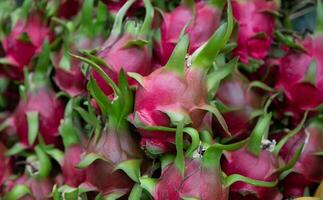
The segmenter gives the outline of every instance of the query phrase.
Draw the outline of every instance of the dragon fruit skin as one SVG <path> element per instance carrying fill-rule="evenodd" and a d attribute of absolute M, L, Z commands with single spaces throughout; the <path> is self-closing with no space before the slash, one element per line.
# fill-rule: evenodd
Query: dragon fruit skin
<path fill-rule="evenodd" d="M 112 131 L 105 132 L 104 130 L 99 140 L 96 144 L 92 144 L 87 151 L 98 154 L 105 158 L 105 159 L 109 161 L 97 160 L 93 162 L 93 163 L 86 168 L 86 183 L 92 186 L 105 194 L 108 194 L 115 191 L 129 192 L 134 183 L 124 172 L 114 169 L 120 163 L 129 159 L 139 159 L 142 157 L 141 153 L 134 140 L 129 136 L 127 131 L 123 133 L 119 132 L 117 134 Z"/>
<path fill-rule="evenodd" d="M 199 199 L 208 200 L 228 200 L 228 193 L 226 188 L 222 185 L 220 176 L 214 171 L 201 166 L 201 161 L 192 159 L 186 159 L 185 170 L 184 176 L 181 175 L 177 167 L 173 164 L 168 165 L 162 173 L 161 177 L 156 187 L 153 195 L 155 200 L 161 200 L 165 199 L 172 200 L 179 200 L 185 197 L 194 197 Z"/>
<path fill-rule="evenodd" d="M 186 23 L 192 20 L 190 24 L 187 28 L 186 33 L 188 33 L 190 42 L 189 53 L 191 54 L 198 48 L 204 44 L 210 37 L 218 27 L 220 25 L 220 21 L 222 10 L 216 8 L 209 5 L 202 1 L 195 4 L 195 16 L 193 19 L 193 14 L 189 8 L 184 6 L 179 6 L 171 12 L 164 15 L 164 19 L 161 28 L 161 40 L 159 44 L 157 44 L 156 55 L 161 65 L 165 65 L 173 51 L 177 43 L 178 38 L 180 34 Z M 209 23 L 204 23 L 207 21 Z"/>
<path fill-rule="evenodd" d="M 64 179 L 64 183 L 72 187 L 77 187 L 82 183 L 83 183 L 86 177 L 85 171 L 81 169 L 77 169 L 76 166 L 80 161 L 80 158 L 83 151 L 82 152 L 82 148 L 79 144 L 75 144 L 73 145 L 68 147 L 65 151 L 65 153 L 62 168 L 62 172 Z"/>
<path fill-rule="evenodd" d="M 60 0 L 60 3 L 58 12 L 58 16 L 65 19 L 70 19 L 78 13 L 81 7 L 82 1 L 83 0 Z"/>
<path fill-rule="evenodd" d="M 6 181 L 10 174 L 11 170 L 10 162 L 10 158 L 4 155 L 7 150 L 7 149 L 1 142 L 0 145 L 0 160 L 1 158 L 0 167 L 0 189 L 5 181 Z M 1 193 L 1 188 L 0 191 Z"/>
<path fill-rule="evenodd" d="M 287 98 L 287 102 L 288 106 L 292 112 L 296 113 L 303 113 L 304 111 L 313 109 L 323 102 L 323 58 L 322 54 L 323 48 L 323 36 L 314 36 L 305 38 L 304 40 L 300 42 L 303 45 L 307 52 L 306 53 L 298 52 L 291 50 L 280 60 L 278 76 L 278 80 L 276 86 L 277 89 L 283 90 Z M 315 79 L 313 83 L 306 82 L 306 74 L 308 74 L 309 67 L 313 59 L 316 60 L 316 68 Z"/>
<path fill-rule="evenodd" d="M 151 71 L 151 57 L 147 45 L 143 47 L 134 46 L 128 47 L 124 47 L 128 42 L 132 40 L 136 40 L 135 36 L 130 34 L 126 33 L 120 37 L 113 45 L 104 48 L 98 53 L 98 57 L 102 58 L 110 67 L 102 67 L 106 73 L 114 82 L 118 83 L 118 75 L 121 69 L 124 69 L 125 72 L 135 72 L 140 74 L 144 76 L 149 74 Z M 94 71 L 93 76 L 96 81 L 100 87 L 105 93 L 107 95 L 112 95 L 112 89 L 96 71 Z M 128 81 L 130 85 L 137 85 L 137 82 L 133 78 L 128 77 Z M 108 39 L 107 43 L 110 41 Z"/>
<path fill-rule="evenodd" d="M 221 82 L 216 94 L 216 99 L 224 104 L 229 107 L 234 109 L 230 112 L 223 113 L 224 118 L 232 135 L 236 137 L 243 137 L 248 136 L 248 133 L 250 133 L 251 123 L 251 118 L 252 112 L 256 110 L 261 108 L 261 104 L 262 100 L 260 96 L 252 90 L 248 90 L 248 86 L 249 84 L 248 80 L 241 75 L 236 73 L 230 77 Z M 213 123 L 216 133 L 221 133 L 221 135 L 227 135 L 217 120 L 214 120 L 214 123 Z"/>
<path fill-rule="evenodd" d="M 55 74 L 53 78 L 58 87 L 63 91 L 67 93 L 72 96 L 76 96 L 81 94 L 85 92 L 86 80 L 81 70 L 81 63 L 77 60 L 73 58 L 71 58 L 71 64 L 70 69 L 66 70 L 59 66 L 60 60 L 61 60 L 63 56 L 63 52 L 62 51 L 60 52 L 54 56 L 54 60 Z"/>
<path fill-rule="evenodd" d="M 275 171 L 279 166 L 278 159 L 272 153 L 265 150 L 261 151 L 258 157 L 253 155 L 244 148 L 234 151 L 225 153 L 225 158 L 221 161 L 222 166 L 222 170 L 228 175 L 235 174 L 240 174 L 249 178 L 262 181 L 267 181 L 271 182 L 277 180 L 278 176 Z M 279 191 L 277 187 L 268 188 L 264 187 L 259 187 L 255 186 L 242 182 L 238 182 L 233 184 L 230 188 L 230 196 L 234 197 L 234 199 L 253 200 L 253 199 L 272 200 L 281 200 L 282 196 Z"/>
<path fill-rule="evenodd" d="M 42 45 L 46 38 L 50 41 L 53 39 L 53 34 L 50 29 L 46 26 L 42 20 L 42 17 L 36 13 L 32 13 L 26 22 L 21 20 L 17 22 L 15 26 L 11 32 L 7 37 L 3 39 L 3 46 L 6 57 L 10 65 L 14 67 L 14 72 L 22 74 L 20 76 L 16 75 L 12 78 L 17 78 L 21 79 L 22 75 L 23 67 L 29 64 L 33 56 L 39 53 L 42 49 Z M 28 35 L 30 41 L 24 41 L 20 38 L 24 32 Z M 13 74 L 12 72 L 8 74 Z"/>
<path fill-rule="evenodd" d="M 261 60 L 267 56 L 270 48 L 275 22 L 275 18 L 271 12 L 275 12 L 278 9 L 275 1 L 271 0 L 270 1 L 264 0 L 232 0 L 232 6 L 233 14 L 236 20 L 239 25 L 239 30 L 237 34 L 237 47 L 234 51 L 233 54 L 240 57 L 241 62 L 248 64 L 249 62 L 249 58 L 257 59 Z"/>
<path fill-rule="evenodd" d="M 53 90 L 47 87 L 43 86 L 33 91 L 28 92 L 26 96 L 26 100 L 21 99 L 15 112 L 13 118 L 14 122 L 14 126 L 16 130 L 19 141 L 28 146 L 28 128 L 27 117 L 26 113 L 31 111 L 38 112 L 39 120 L 39 131 L 43 138 L 46 144 L 57 144 L 59 135 L 58 128 L 60 124 L 60 120 L 64 117 L 64 104 L 61 100 L 57 99 Z"/>
<path fill-rule="evenodd" d="M 305 188 L 315 183 L 318 183 L 323 180 L 323 171 L 322 167 L 323 163 L 323 157 L 314 154 L 323 150 L 323 136 L 322 132 L 319 128 L 313 127 L 308 127 L 297 134 L 288 141 L 283 147 L 280 152 L 280 156 L 287 162 L 292 159 L 292 157 L 301 143 L 304 141 L 306 141 L 301 154 L 298 160 L 293 168 L 293 172 L 286 177 L 283 182 L 284 189 L 284 193 L 285 197 L 298 197 L 303 196 Z"/>
<path fill-rule="evenodd" d="M 151 73 L 149 76 L 143 77 L 142 86 L 140 84 L 136 93 L 135 102 L 134 113 L 133 117 L 137 117 L 144 124 L 148 126 L 163 126 L 170 127 L 170 119 L 165 112 L 170 111 L 181 112 L 190 116 L 192 122 L 192 126 L 198 128 L 201 124 L 206 112 L 195 108 L 206 104 L 207 98 L 206 87 L 202 70 L 194 68 L 187 68 L 183 79 L 175 73 L 170 71 L 166 71 L 161 68 Z M 169 147 L 174 141 L 175 134 L 172 132 L 148 131 L 138 129 L 142 137 L 141 143 L 142 147 L 149 147 L 161 151 L 170 151 Z"/>

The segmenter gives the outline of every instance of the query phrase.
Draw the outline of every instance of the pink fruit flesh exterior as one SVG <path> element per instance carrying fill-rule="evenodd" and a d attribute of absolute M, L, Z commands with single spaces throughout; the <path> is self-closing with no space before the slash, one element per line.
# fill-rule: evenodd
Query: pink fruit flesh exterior
<path fill-rule="evenodd" d="M 278 159 L 270 152 L 262 150 L 258 157 L 254 156 L 245 149 L 247 148 L 243 148 L 232 152 L 226 152 L 225 157 L 222 161 L 222 168 L 224 172 L 228 175 L 235 174 L 240 174 L 249 178 L 262 181 L 267 181 L 271 182 L 277 180 L 278 176 L 275 173 L 279 166 L 278 163 Z M 251 200 L 255 199 L 268 200 L 281 200 L 282 196 L 279 191 L 277 187 L 268 188 L 264 187 L 259 187 L 255 186 L 242 182 L 235 182 L 230 188 L 230 196 L 233 196 L 235 200 Z"/>
<path fill-rule="evenodd" d="M 279 69 L 278 80 L 276 86 L 277 89 L 283 90 L 286 97 L 288 106 L 293 112 L 302 114 L 304 111 L 313 109 L 318 106 L 323 102 L 323 54 L 322 56 L 323 48 L 323 36 L 315 36 L 306 38 L 300 42 L 304 47 L 306 49 L 307 53 L 296 52 L 291 50 L 280 60 Z M 316 60 L 316 72 L 314 76 L 315 80 L 309 80 L 312 82 L 305 82 L 306 74 L 308 74 L 309 67 L 313 59 Z"/>
<path fill-rule="evenodd" d="M 10 175 L 11 169 L 10 162 L 10 158 L 5 155 L 5 153 L 7 150 L 7 149 L 1 142 L 0 145 L 0 160 L 1 158 L 0 167 L 0 188 L 2 187 L 4 182 L 7 180 Z M 1 189 L 0 192 L 1 194 Z"/>
<path fill-rule="evenodd" d="M 129 34 L 125 34 L 115 42 L 112 46 L 104 48 L 98 55 L 101 58 L 108 64 L 110 68 L 104 66 L 103 68 L 106 73 L 114 82 L 118 83 L 118 76 L 121 69 L 124 69 L 125 72 L 135 72 L 144 76 L 149 74 L 151 71 L 151 57 L 147 45 L 143 47 L 133 46 L 129 47 L 125 47 L 128 42 L 137 38 Z M 98 73 L 94 71 L 93 74 L 94 78 L 100 87 L 105 93 L 106 95 L 110 95 L 113 93 L 112 89 L 103 79 Z M 137 82 L 133 79 L 128 77 L 128 81 L 130 85 L 137 85 Z"/>
<path fill-rule="evenodd" d="M 206 3 L 202 1 L 195 4 L 195 16 L 193 19 L 193 15 L 190 9 L 184 6 L 179 6 L 175 9 L 169 13 L 166 13 L 161 28 L 161 41 L 157 46 L 156 53 L 159 61 L 161 65 L 165 65 L 177 43 L 180 34 L 187 22 L 191 21 L 187 28 L 186 33 L 188 33 L 189 37 L 190 44 L 189 49 L 189 53 L 192 54 L 195 50 L 201 46 L 207 41 L 217 28 L 219 26 L 221 17 L 222 11 L 216 8 L 206 4 Z"/>
<path fill-rule="evenodd" d="M 232 76 L 222 82 L 221 83 L 216 94 L 216 99 L 223 103 L 228 107 L 233 109 L 237 109 L 230 112 L 223 113 L 224 118 L 232 135 L 236 137 L 246 137 L 250 133 L 251 123 L 252 122 L 251 118 L 252 112 L 258 109 L 261 109 L 261 97 L 252 90 L 248 90 L 249 83 L 248 80 L 239 74 L 233 74 Z M 227 135 L 217 120 L 214 120 L 215 133 L 221 133 L 221 135 L 225 136 Z"/>
<path fill-rule="evenodd" d="M 35 91 L 29 92 L 27 96 L 26 100 L 22 99 L 21 100 L 14 114 L 14 125 L 16 129 L 17 135 L 19 139 L 23 144 L 28 145 L 28 131 L 27 112 L 38 112 L 39 126 L 39 132 L 43 138 L 46 144 L 57 144 L 59 134 L 58 129 L 60 122 L 64 115 L 64 103 L 60 100 L 56 98 L 54 91 L 46 87 L 41 87 Z"/>
<path fill-rule="evenodd" d="M 93 152 L 100 155 L 104 157 L 108 162 L 102 160 L 98 160 L 94 161 L 91 165 L 86 168 L 86 182 L 105 194 L 108 194 L 114 191 L 120 191 L 129 192 L 134 183 L 124 172 L 114 169 L 120 163 L 129 159 L 136 159 L 141 158 L 141 154 L 139 149 L 136 144 L 133 140 L 128 134 L 129 133 L 124 134 L 122 133 L 117 135 L 117 134 L 110 132 L 104 132 L 100 138 L 97 144 L 90 147 L 89 152 Z"/>
<path fill-rule="evenodd" d="M 83 170 L 76 168 L 77 164 L 80 162 L 80 158 L 82 151 L 82 147 L 81 149 L 80 145 L 76 144 L 69 147 L 65 150 L 65 153 L 62 168 L 62 173 L 64 177 L 64 183 L 72 187 L 77 187 L 82 183 L 85 181 L 85 170 Z"/>
<path fill-rule="evenodd" d="M 63 91 L 67 93 L 72 96 L 76 96 L 81 94 L 85 92 L 86 80 L 84 76 L 81 71 L 81 62 L 73 58 L 71 58 L 71 64 L 70 69 L 64 69 L 59 66 L 60 60 L 62 59 L 63 53 L 64 52 L 60 52 L 54 56 L 54 63 L 55 71 L 54 80 L 58 87 Z"/>
<path fill-rule="evenodd" d="M 171 200 L 179 200 L 185 197 L 194 197 L 199 199 L 208 200 L 228 200 L 227 191 L 222 184 L 219 174 L 216 170 L 211 170 L 207 169 L 201 165 L 201 161 L 197 160 L 186 160 L 184 177 L 182 176 L 175 165 L 171 164 L 165 168 L 158 183 L 156 187 L 153 195 L 155 200 L 162 200 L 166 199 Z"/>
<path fill-rule="evenodd" d="M 268 54 L 270 48 L 275 22 L 275 18 L 271 12 L 277 11 L 277 6 L 273 0 L 233 0 L 232 3 L 233 15 L 239 25 L 239 29 L 237 35 L 237 46 L 233 53 L 235 56 L 239 56 L 241 61 L 246 64 L 250 63 L 249 62 L 249 58 L 258 59 L 260 60 L 265 58 Z"/>
<path fill-rule="evenodd" d="M 315 155 L 315 153 L 323 151 L 323 132 L 319 128 L 311 127 L 303 130 L 289 140 L 280 152 L 280 156 L 287 162 L 291 160 L 294 154 L 301 143 L 305 141 L 305 144 L 302 153 L 294 167 L 292 173 L 287 176 L 283 183 L 284 189 L 284 193 L 285 197 L 298 197 L 303 196 L 305 188 L 315 183 L 319 183 L 323 178 L 323 157 L 321 156 Z"/>
<path fill-rule="evenodd" d="M 59 17 L 66 19 L 70 19 L 78 13 L 81 7 L 82 0 L 60 0 L 60 4 L 58 13 Z"/>
<path fill-rule="evenodd" d="M 148 76 L 143 78 L 143 86 L 139 85 L 138 89 L 136 93 L 135 102 L 134 114 L 132 117 L 136 116 L 144 124 L 148 126 L 164 126 L 168 127 L 171 125 L 169 117 L 164 113 L 167 111 L 178 112 L 190 116 L 193 127 L 199 127 L 201 124 L 206 112 L 195 108 L 199 106 L 206 104 L 207 100 L 206 86 L 204 74 L 202 70 L 194 68 L 186 69 L 184 79 L 181 78 L 173 72 L 164 70 L 161 68 L 156 70 Z M 175 133 L 171 132 L 150 131 L 140 130 L 139 131 L 142 137 L 141 144 L 143 148 L 148 147 L 162 151 L 169 151 L 169 145 L 174 142 Z"/>
<path fill-rule="evenodd" d="M 28 65 L 33 57 L 35 55 L 40 53 L 42 48 L 43 43 L 47 37 L 50 42 L 53 38 L 53 34 L 49 28 L 43 23 L 40 15 L 35 13 L 30 16 L 26 22 L 21 20 L 17 22 L 15 26 L 11 32 L 3 41 L 3 46 L 6 56 L 6 58 L 9 62 L 14 68 L 15 72 L 22 74 L 12 78 L 22 78 L 23 67 Z M 22 41 L 21 37 L 24 32 L 29 36 L 30 41 Z"/>

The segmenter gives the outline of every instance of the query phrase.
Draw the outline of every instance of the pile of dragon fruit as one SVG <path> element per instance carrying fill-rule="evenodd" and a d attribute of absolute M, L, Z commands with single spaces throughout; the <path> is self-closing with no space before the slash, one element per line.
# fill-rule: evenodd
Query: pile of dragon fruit
<path fill-rule="evenodd" d="M 299 0 L 289 1 L 267 0 L 57 0 L 0 0 L 0 199 L 7 200 L 27 199 L 36 200 L 110 200 L 119 199 L 142 200 L 282 200 L 292 199 L 315 200 L 323 199 L 323 2 L 319 0 Z"/>

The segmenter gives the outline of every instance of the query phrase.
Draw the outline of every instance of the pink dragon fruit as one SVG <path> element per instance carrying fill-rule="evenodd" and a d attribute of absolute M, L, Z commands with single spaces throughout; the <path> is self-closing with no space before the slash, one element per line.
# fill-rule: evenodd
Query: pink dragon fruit
<path fill-rule="evenodd" d="M 195 4 L 195 16 L 193 16 L 191 9 L 185 6 L 179 6 L 171 12 L 164 15 L 164 19 L 163 23 L 161 27 L 161 40 L 157 46 L 156 52 L 158 58 L 161 65 L 165 65 L 169 58 L 177 42 L 179 36 L 186 23 L 191 22 L 187 28 L 186 33 L 189 35 L 190 41 L 189 53 L 191 54 L 204 43 L 208 40 L 220 24 L 220 21 L 222 12 L 221 8 L 212 7 L 203 1 L 201 1 Z"/>
<path fill-rule="evenodd" d="M 64 68 L 60 66 L 60 63 L 63 58 L 63 54 L 64 54 L 63 50 L 54 56 L 54 63 L 55 71 L 54 80 L 58 87 L 63 91 L 67 93 L 72 96 L 76 96 L 81 94 L 85 92 L 86 79 L 81 71 L 81 62 L 76 59 L 72 58 L 71 58 L 69 66 L 70 66 L 70 69 L 64 69 Z"/>
<path fill-rule="evenodd" d="M 161 177 L 155 188 L 153 196 L 155 200 L 162 200 L 166 199 L 171 200 L 179 200 L 186 197 L 196 198 L 206 200 L 228 200 L 228 193 L 226 188 L 222 185 L 221 180 L 221 175 L 216 170 L 212 170 L 202 166 L 200 160 L 190 159 L 186 159 L 185 166 L 185 172 L 183 177 L 177 167 L 173 164 L 168 165 L 162 173 Z"/>
<path fill-rule="evenodd" d="M 323 171 L 322 167 L 323 163 L 323 157 L 319 155 L 314 154 L 323 150 L 323 134 L 322 129 L 314 126 L 311 126 L 298 133 L 287 142 L 283 147 L 280 152 L 280 156 L 287 162 L 291 160 L 297 149 L 301 144 L 305 141 L 304 147 L 298 160 L 293 168 L 293 171 L 284 179 L 283 183 L 284 191 L 284 197 L 289 198 L 299 197 L 304 195 L 305 188 L 315 183 L 318 183 L 323 180 Z"/>
<path fill-rule="evenodd" d="M 201 69 L 191 68 L 186 68 L 184 78 L 182 78 L 174 72 L 161 68 L 156 70 L 148 76 L 144 77 L 136 93 L 134 113 L 134 117 L 137 117 L 143 124 L 151 126 L 164 126 L 169 127 L 171 122 L 166 112 L 171 111 L 183 112 L 185 114 L 189 115 L 192 121 L 194 127 L 199 127 L 206 112 L 195 108 L 200 106 L 206 104 L 207 100 L 206 84 L 204 80 L 203 72 Z M 168 151 L 171 145 L 174 141 L 174 132 L 169 132 L 151 131 L 139 130 L 142 136 L 141 145 L 146 148 L 157 148 L 154 150 L 163 152 Z"/>
<path fill-rule="evenodd" d="M 104 194 L 109 194 L 117 191 L 126 193 L 129 192 L 134 183 L 125 173 L 119 170 L 115 170 L 115 167 L 122 162 L 131 159 L 140 159 L 142 156 L 140 151 L 135 142 L 130 136 L 128 132 L 121 132 L 121 130 L 116 133 L 112 132 L 111 128 L 108 132 L 103 131 L 99 141 L 95 144 L 91 144 L 88 150 L 88 152 L 96 153 L 104 158 L 106 160 L 97 160 L 92 163 L 86 169 L 86 178 L 85 182 L 89 185 L 100 191 Z"/>
<path fill-rule="evenodd" d="M 300 42 L 304 47 L 306 49 L 306 53 L 290 50 L 284 57 L 280 59 L 279 66 L 278 78 L 276 86 L 277 89 L 282 89 L 287 99 L 287 110 L 296 116 L 299 115 L 303 115 L 304 111 L 311 110 L 315 108 L 320 105 L 323 101 L 323 57 L 321 52 L 323 51 L 323 36 L 315 36 L 311 37 L 309 36 Z"/>
<path fill-rule="evenodd" d="M 257 59 L 261 60 L 267 56 L 269 51 L 273 34 L 275 22 L 275 18 L 273 15 L 278 9 L 276 4 L 274 0 L 234 0 L 232 2 L 233 14 L 239 25 L 239 29 L 237 37 L 237 47 L 234 51 L 233 54 L 240 57 L 240 59 L 243 63 L 248 64 L 250 59 Z"/>
<path fill-rule="evenodd" d="M 262 181 L 267 181 L 271 182 L 277 180 L 278 176 L 276 172 L 279 166 L 278 159 L 270 152 L 262 149 L 258 157 L 248 152 L 246 148 L 242 148 L 235 151 L 225 153 L 225 157 L 222 161 L 222 168 L 225 173 L 229 175 L 234 174 L 240 174 L 249 178 Z M 277 187 L 263 187 L 255 186 L 242 182 L 238 182 L 233 184 L 230 188 L 230 197 L 236 200 L 240 199 L 247 200 L 259 199 L 266 200 L 281 200 L 282 196 L 279 191 Z"/>
<path fill-rule="evenodd" d="M 104 70 L 114 82 L 118 82 L 118 75 L 121 69 L 123 69 L 127 72 L 134 72 L 138 73 L 142 75 L 148 75 L 151 71 L 151 57 L 147 45 L 143 47 L 133 46 L 125 47 L 128 42 L 132 40 L 136 40 L 136 37 L 130 34 L 131 33 L 127 33 L 122 36 L 110 47 L 108 47 L 99 52 L 98 56 L 106 61 L 109 67 L 103 67 Z M 112 89 L 103 79 L 98 73 L 94 71 L 93 74 L 94 77 L 101 89 L 108 95 L 112 94 Z M 133 78 L 128 78 L 130 85 L 134 85 L 136 82 Z"/>
<path fill-rule="evenodd" d="M 4 182 L 6 181 L 9 176 L 11 171 L 10 162 L 10 158 L 4 155 L 7 150 L 7 149 L 1 142 L 0 144 L 0 157 L 1 161 L 0 166 L 0 194 L 1 192 L 1 187 L 2 187 Z"/>
<path fill-rule="evenodd" d="M 28 143 L 28 131 L 27 112 L 38 112 L 39 126 L 39 132 L 47 144 L 57 144 L 58 140 L 58 128 L 60 121 L 64 115 L 64 103 L 55 96 L 56 95 L 54 91 L 48 87 L 44 86 L 40 86 L 40 87 L 28 92 L 26 95 L 26 99 L 22 98 L 14 114 L 13 119 L 14 126 L 16 130 L 17 135 L 20 141 L 24 144 L 28 146 L 33 145 Z"/>
<path fill-rule="evenodd" d="M 62 172 L 64 179 L 64 183 L 72 187 L 77 187 L 82 183 L 83 183 L 86 177 L 85 171 L 81 169 L 77 169 L 76 167 L 77 165 L 80 161 L 81 153 L 83 152 L 82 148 L 79 144 L 75 144 L 70 146 L 66 149 L 62 166 Z"/>
<path fill-rule="evenodd" d="M 13 69 L 15 73 L 9 73 L 15 76 L 12 78 L 22 79 L 23 75 L 23 67 L 28 65 L 33 57 L 35 55 L 39 54 L 42 48 L 43 43 L 47 37 L 50 42 L 53 38 L 53 35 L 50 29 L 46 25 L 43 21 L 41 15 L 37 13 L 32 13 L 29 17 L 27 21 L 18 21 L 15 26 L 11 32 L 3 41 L 3 46 L 6 56 L 6 58 L 10 66 L 10 68 L 14 67 Z M 12 70 L 8 68 L 7 70 Z"/>
<path fill-rule="evenodd" d="M 194 128 L 199 128 L 207 111 L 203 107 L 208 106 L 207 96 L 206 75 L 207 70 L 212 65 L 213 60 L 217 53 L 229 39 L 233 28 L 233 22 L 230 5 L 228 7 L 228 23 L 223 25 L 219 29 L 224 32 L 216 31 L 205 44 L 197 52 L 194 56 L 192 63 L 189 63 L 190 67 L 187 67 L 184 61 L 187 52 L 189 40 L 188 34 L 182 37 L 176 46 L 170 58 L 165 66 L 154 71 L 149 75 L 145 77 L 141 77 L 139 81 L 140 83 L 136 93 L 134 111 L 131 117 L 135 126 L 138 121 L 145 126 L 157 126 L 170 127 L 174 121 L 180 117 L 187 120 Z M 139 127 L 139 131 L 142 137 L 141 142 L 141 146 L 151 152 L 159 153 L 169 151 L 171 151 L 170 147 L 174 142 L 174 132 L 166 131 L 160 131 L 146 130 Z M 217 42 L 220 32 L 222 40 Z"/>
<path fill-rule="evenodd" d="M 117 22 L 123 19 L 124 15 L 122 15 L 123 10 L 127 11 L 131 5 L 132 5 L 133 1 L 128 1 L 122 8 L 119 12 L 112 31 L 110 36 L 107 41 L 103 45 L 101 50 L 97 55 L 109 65 L 102 67 L 106 74 L 116 83 L 118 82 L 118 74 L 122 68 L 125 72 L 134 72 L 138 73 L 142 75 L 146 75 L 151 72 L 152 68 L 151 54 L 148 46 L 144 44 L 145 45 L 130 44 L 132 43 L 136 43 L 136 41 L 144 39 L 147 37 L 149 29 L 151 26 L 153 14 L 153 9 L 149 1 L 145 1 L 146 11 L 146 16 L 141 28 L 139 36 L 133 33 L 127 32 L 120 36 L 121 28 Z M 104 92 L 107 96 L 112 94 L 112 89 L 95 70 L 93 74 L 94 79 L 96 80 L 99 86 Z M 133 78 L 128 77 L 128 81 L 130 85 L 137 85 L 137 82 Z"/>
<path fill-rule="evenodd" d="M 252 123 L 251 118 L 253 110 L 254 111 L 261 108 L 261 102 L 262 100 L 260 96 L 252 90 L 248 90 L 249 83 L 247 79 L 238 73 L 234 73 L 229 77 L 221 82 L 216 94 L 216 99 L 233 110 L 223 113 L 223 116 L 228 126 L 230 132 L 233 136 L 238 137 L 243 137 L 247 136 L 250 130 Z M 214 121 L 215 132 L 220 133 L 225 136 L 226 134 L 218 122 Z"/>
<path fill-rule="evenodd" d="M 82 1 L 83 0 L 60 0 L 60 3 L 58 12 L 58 16 L 65 19 L 70 19 L 78 13 L 81 7 Z"/>

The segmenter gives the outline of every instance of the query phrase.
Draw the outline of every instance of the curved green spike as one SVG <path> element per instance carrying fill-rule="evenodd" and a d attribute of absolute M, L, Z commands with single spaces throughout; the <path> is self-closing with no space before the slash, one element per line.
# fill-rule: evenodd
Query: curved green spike
<path fill-rule="evenodd" d="M 122 7 L 118 12 L 116 16 L 110 36 L 116 37 L 120 35 L 122 30 L 122 23 L 127 11 L 135 1 L 136 0 L 128 0 Z"/>
<path fill-rule="evenodd" d="M 264 114 L 264 116 L 259 119 L 257 123 L 250 136 L 250 139 L 247 147 L 248 151 L 257 156 L 258 156 L 261 150 L 261 143 L 263 138 L 267 138 L 268 132 L 269 132 L 269 128 L 272 116 L 272 113 L 267 113 L 269 114 Z"/>
<path fill-rule="evenodd" d="M 239 174 L 233 174 L 224 178 L 224 184 L 227 188 L 236 182 L 240 181 L 246 183 L 247 183 L 251 185 L 262 187 L 273 187 L 277 185 L 278 181 L 279 180 L 276 180 L 272 182 L 261 181 L 253 179 L 243 176 Z"/>
<path fill-rule="evenodd" d="M 104 71 L 98 64 L 89 59 L 85 58 L 81 56 L 76 55 L 70 52 L 69 53 L 70 55 L 75 58 L 78 59 L 83 62 L 88 64 L 98 73 L 113 90 L 115 94 L 115 95 L 120 96 L 121 94 L 121 92 L 117 85 L 114 82 Z"/>
<path fill-rule="evenodd" d="M 220 162 L 222 155 L 223 151 L 215 146 L 210 146 L 205 152 L 203 155 L 203 165 L 204 167 L 213 169 L 220 170 Z"/>
<path fill-rule="evenodd" d="M 184 35 L 179 41 L 172 53 L 167 63 L 164 67 L 165 70 L 173 71 L 182 77 L 184 77 L 185 63 L 185 59 L 187 52 L 189 41 L 189 39 L 187 35 Z"/>
<path fill-rule="evenodd" d="M 187 127 L 182 130 L 190 136 L 191 140 L 192 141 L 190 146 L 187 150 L 186 155 L 188 156 L 192 156 L 195 150 L 199 147 L 200 141 L 199 134 L 197 130 L 193 128 L 189 127 Z"/>
<path fill-rule="evenodd" d="M 281 149 L 289 140 L 291 138 L 297 134 L 303 127 L 308 115 L 308 112 L 305 112 L 303 117 L 301 121 L 298 125 L 298 126 L 293 129 L 290 131 L 279 141 L 274 150 L 274 154 L 278 155 Z"/>
<path fill-rule="evenodd" d="M 141 187 L 145 189 L 152 195 L 153 195 L 154 191 L 155 188 L 157 184 L 157 180 L 153 178 L 151 178 L 147 176 L 142 176 L 144 177 L 140 177 L 139 179 Z"/>
<path fill-rule="evenodd" d="M 143 36 L 147 35 L 148 31 L 150 30 L 154 15 L 154 9 L 150 1 L 151 0 L 144 0 L 145 8 L 146 9 L 146 13 L 144 21 L 140 30 L 140 35 Z"/>
<path fill-rule="evenodd" d="M 234 22 L 232 13 L 232 9 L 230 0 L 228 0 L 227 13 L 227 22 L 220 26 L 217 30 L 206 43 L 194 52 L 193 56 L 192 67 L 202 68 L 203 69 L 208 70 L 211 65 L 212 67 L 212 64 L 215 58 L 221 50 L 229 40 L 234 26 Z"/>
<path fill-rule="evenodd" d="M 183 135 L 184 121 L 180 121 L 177 126 L 176 133 L 175 141 L 176 143 L 176 153 L 175 164 L 179 171 L 180 171 L 181 175 L 184 175 L 185 167 L 185 161 L 183 149 Z"/>
<path fill-rule="evenodd" d="M 323 31 L 323 5 L 322 0 L 317 0 L 317 9 L 316 13 L 317 11 L 316 16 L 316 28 L 315 33 L 321 33 L 322 35 Z"/>

